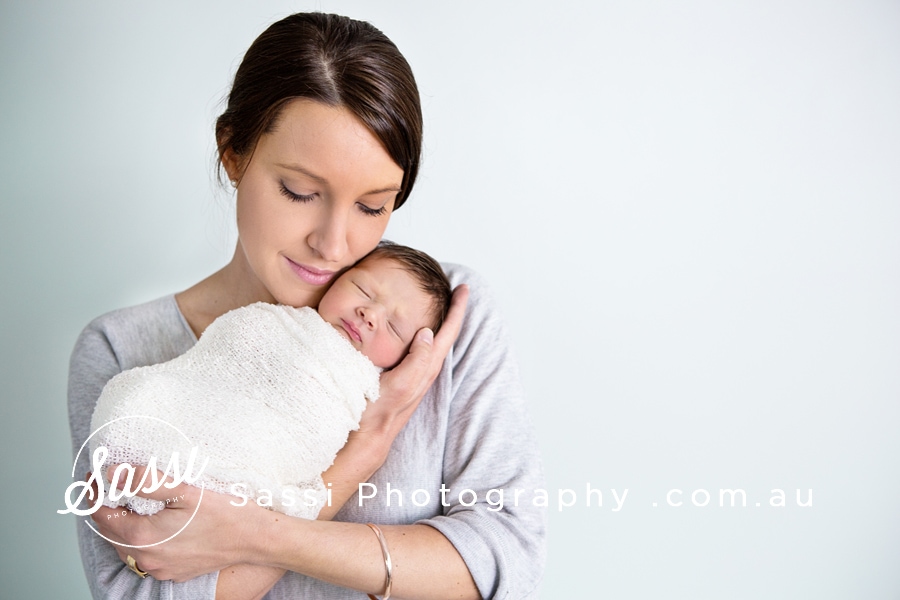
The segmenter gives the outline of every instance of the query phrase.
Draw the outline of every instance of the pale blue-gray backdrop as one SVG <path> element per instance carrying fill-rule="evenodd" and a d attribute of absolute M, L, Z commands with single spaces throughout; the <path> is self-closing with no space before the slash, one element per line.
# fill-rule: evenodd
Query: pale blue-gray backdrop
<path fill-rule="evenodd" d="M 900 4 L 891 1 L 475 2 L 52 2 L 41 0 L 0 5 L 0 250 L 2 309 L 2 507 L 0 579 L 6 598 L 87 598 L 75 543 L 75 518 L 57 515 L 71 467 L 65 404 L 66 360 L 77 333 L 96 314 L 188 287 L 226 262 L 234 245 L 230 196 L 212 185 L 213 121 L 241 54 L 268 22 L 298 9 L 323 9 L 372 21 L 394 39 L 411 63 L 421 85 L 426 123 L 425 163 L 414 198 L 392 219 L 390 237 L 482 271 L 491 283 L 511 326 L 544 456 L 551 502 L 545 598 L 898 598 L 900 589 L 900 196 Z M 747 507 L 719 507 L 719 489 L 744 488 Z M 603 507 L 583 507 L 587 484 L 604 491 Z M 559 489 L 573 489 L 579 505 L 558 510 Z M 767 505 L 773 488 L 787 491 L 788 507 Z M 712 494 L 706 508 L 691 503 L 695 489 Z M 617 513 L 610 490 L 627 490 L 626 501 Z"/>

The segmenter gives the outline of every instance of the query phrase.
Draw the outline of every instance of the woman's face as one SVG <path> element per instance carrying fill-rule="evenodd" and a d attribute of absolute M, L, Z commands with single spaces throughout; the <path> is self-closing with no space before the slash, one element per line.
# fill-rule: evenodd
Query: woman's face
<path fill-rule="evenodd" d="M 307 100 L 294 100 L 284 107 L 272 132 L 262 135 L 251 157 L 238 157 L 226 151 L 223 163 L 230 177 L 237 180 L 237 221 L 239 236 L 237 259 L 243 262 L 250 285 L 260 298 L 294 306 L 315 306 L 336 273 L 355 262 L 375 247 L 385 231 L 404 173 L 368 129 L 350 111 Z"/>

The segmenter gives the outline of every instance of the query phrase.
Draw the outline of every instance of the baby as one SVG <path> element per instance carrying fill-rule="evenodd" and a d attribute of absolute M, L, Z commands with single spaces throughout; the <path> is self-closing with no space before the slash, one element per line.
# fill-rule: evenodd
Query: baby
<path fill-rule="evenodd" d="M 379 394 L 379 372 L 396 366 L 407 353 L 415 333 L 424 326 L 438 331 L 449 308 L 451 285 L 437 262 L 425 254 L 404 246 L 384 242 L 334 281 L 321 300 L 318 310 L 260 303 L 230 311 L 213 322 L 193 348 L 169 362 L 125 371 L 108 381 L 92 414 L 90 455 L 103 446 L 108 452 L 103 465 L 147 465 L 154 457 L 160 471 L 166 468 L 176 451 L 182 472 L 193 447 L 199 450 L 195 473 L 205 458 L 209 460 L 195 484 L 214 491 L 254 499 L 288 515 L 315 518 L 327 497 L 321 476 L 346 442 L 349 431 L 357 428 L 367 399 L 374 402 Z M 161 501 L 124 497 L 112 505 L 125 505 L 142 514 L 151 514 L 165 507 Z"/>

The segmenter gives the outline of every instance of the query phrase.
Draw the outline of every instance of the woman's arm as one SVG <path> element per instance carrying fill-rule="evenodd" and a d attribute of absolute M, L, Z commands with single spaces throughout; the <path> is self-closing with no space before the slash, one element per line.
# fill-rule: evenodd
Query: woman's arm
<path fill-rule="evenodd" d="M 274 561 L 281 567 L 341 586 L 379 595 L 384 591 L 385 567 L 380 545 L 372 530 L 364 524 L 338 522 L 330 523 L 293 521 L 287 528 L 269 516 L 247 560 Z M 481 598 L 465 563 L 451 543 L 438 531 L 426 525 L 382 526 L 393 564 L 392 598 L 451 599 Z"/>
<path fill-rule="evenodd" d="M 350 432 L 347 444 L 338 454 L 334 463 L 323 475 L 324 482 L 332 484 L 333 506 L 323 508 L 318 518 L 331 519 L 348 500 L 357 493 L 359 483 L 368 481 L 384 462 L 395 438 L 405 426 L 441 370 L 443 363 L 459 334 L 469 296 L 469 287 L 463 283 L 454 290 L 450 309 L 442 327 L 435 337 L 427 328 L 419 331 L 415 337 L 407 357 L 396 368 L 382 374 L 380 384 L 381 395 L 378 402 L 369 404 L 363 414 L 358 430 Z"/>
<path fill-rule="evenodd" d="M 418 521 L 438 530 L 456 547 L 467 564 L 482 596 L 502 598 L 536 598 L 542 576 L 545 557 L 546 505 L 534 491 L 546 487 L 541 464 L 538 441 L 525 399 L 519 369 L 512 350 L 504 321 L 497 310 L 488 285 L 474 273 L 462 267 L 444 265 L 452 283 L 467 281 L 473 287 L 466 318 L 447 365 L 453 373 L 443 373 L 411 423 L 421 432 L 432 421 L 442 421 L 441 482 L 446 488 L 446 501 L 440 514 Z M 451 399 L 447 405 L 439 401 L 445 398 Z"/>
<path fill-rule="evenodd" d="M 174 301 L 170 298 L 107 314 L 88 325 L 77 340 L 70 361 L 68 388 L 68 409 L 74 456 L 91 433 L 90 427 L 93 410 L 103 388 L 110 378 L 127 368 L 168 360 L 187 350 L 194 342 L 186 331 L 179 337 L 178 328 L 182 326 Z M 178 585 L 171 581 L 157 581 L 150 578 L 141 579 L 131 572 L 119 557 L 114 546 L 89 529 L 90 519 L 79 517 L 76 524 L 80 554 L 91 593 L 94 598 L 126 598 L 135 600 L 168 597 L 212 598 L 215 593 L 216 576 L 212 573 Z M 75 467 L 75 477 L 83 477 L 91 468 L 87 452 L 81 452 Z M 147 339 L 166 338 L 160 347 L 147 350 Z M 147 351 L 138 356 L 132 350 L 139 347 Z"/>
<path fill-rule="evenodd" d="M 159 537 L 161 531 L 176 530 L 186 523 L 198 502 L 201 508 L 184 532 L 162 545 L 139 549 L 116 548 L 122 558 L 129 554 L 135 557 L 140 568 L 158 580 L 188 581 L 208 569 L 219 570 L 220 585 L 244 598 L 258 597 L 276 583 L 265 581 L 267 570 L 273 575 L 280 569 L 293 571 L 327 582 L 373 594 L 381 594 L 384 588 L 385 568 L 381 548 L 374 533 L 365 524 L 315 521 L 289 517 L 249 503 L 241 508 L 230 505 L 227 496 L 206 493 L 201 502 L 198 488 L 183 485 L 171 491 L 185 497 L 176 506 L 151 516 L 115 521 L 115 528 L 98 521 L 98 527 L 103 535 L 114 536 L 113 528 L 133 545 L 143 545 Z M 438 531 L 426 525 L 382 526 L 393 563 L 393 597 L 442 598 L 480 598 L 466 565 L 452 544 Z M 247 563 L 255 568 L 242 564 L 236 568 L 226 567 L 229 562 Z M 197 539 L 205 541 L 202 554 L 197 551 Z M 149 495 L 162 500 L 166 495 L 160 491 Z"/>

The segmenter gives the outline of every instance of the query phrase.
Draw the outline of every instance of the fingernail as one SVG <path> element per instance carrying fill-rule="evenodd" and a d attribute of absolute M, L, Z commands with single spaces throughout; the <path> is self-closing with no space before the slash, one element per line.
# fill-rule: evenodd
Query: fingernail
<path fill-rule="evenodd" d="M 421 340 L 428 344 L 432 344 L 434 335 L 431 329 L 425 328 L 421 334 Z"/>

